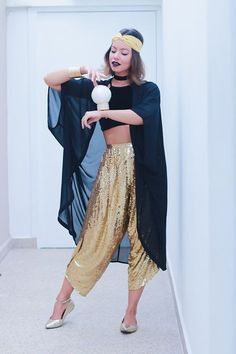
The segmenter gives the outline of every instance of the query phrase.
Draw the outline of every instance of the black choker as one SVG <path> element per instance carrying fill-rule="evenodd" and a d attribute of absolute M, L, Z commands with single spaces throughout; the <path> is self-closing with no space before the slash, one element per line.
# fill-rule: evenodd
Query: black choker
<path fill-rule="evenodd" d="M 115 79 L 119 81 L 123 81 L 128 80 L 128 76 L 122 76 L 114 75 L 114 79 Z"/>

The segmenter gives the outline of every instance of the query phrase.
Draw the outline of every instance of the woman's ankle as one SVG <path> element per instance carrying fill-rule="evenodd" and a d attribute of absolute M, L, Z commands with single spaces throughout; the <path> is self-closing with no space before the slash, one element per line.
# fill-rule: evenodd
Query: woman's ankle
<path fill-rule="evenodd" d="M 137 308 L 127 308 L 126 311 L 126 315 L 127 315 L 131 316 L 136 317 L 137 312 Z"/>
<path fill-rule="evenodd" d="M 61 302 L 63 302 L 69 300 L 71 296 L 72 292 L 73 291 L 68 291 L 62 290 L 64 291 L 60 291 L 57 296 L 56 299 L 56 301 Z"/>
<path fill-rule="evenodd" d="M 71 299 L 70 296 L 68 297 L 64 297 L 60 298 L 58 297 L 56 298 L 56 302 L 63 304 L 64 304 L 68 303 Z"/>
<path fill-rule="evenodd" d="M 128 304 L 127 308 L 126 309 L 127 312 L 130 313 L 136 314 L 137 312 L 137 308 L 138 308 L 137 304 Z"/>

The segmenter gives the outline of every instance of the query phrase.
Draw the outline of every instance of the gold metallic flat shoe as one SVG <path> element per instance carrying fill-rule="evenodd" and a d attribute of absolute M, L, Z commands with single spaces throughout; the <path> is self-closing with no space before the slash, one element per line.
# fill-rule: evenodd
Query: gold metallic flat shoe
<path fill-rule="evenodd" d="M 57 300 L 55 301 L 59 302 L 63 304 L 66 304 L 67 302 L 67 305 L 60 319 L 52 319 L 50 318 L 47 322 L 45 326 L 46 329 L 50 329 L 57 328 L 62 326 L 67 315 L 73 310 L 75 306 L 70 297 L 69 299 L 68 299 L 64 301 Z"/>
<path fill-rule="evenodd" d="M 124 324 L 124 320 L 123 320 L 120 327 L 120 331 L 125 334 L 128 334 L 136 332 L 138 328 L 137 324 L 135 325 L 126 325 Z"/>

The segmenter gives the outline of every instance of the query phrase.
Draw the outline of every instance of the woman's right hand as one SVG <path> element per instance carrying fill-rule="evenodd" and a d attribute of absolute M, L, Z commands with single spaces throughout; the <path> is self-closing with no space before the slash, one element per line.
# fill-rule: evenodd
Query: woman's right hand
<path fill-rule="evenodd" d="M 100 81 L 102 77 L 103 78 L 106 78 L 106 75 L 105 75 L 101 72 L 90 67 L 82 66 L 81 65 L 80 70 L 82 75 L 86 75 L 86 77 L 90 79 L 93 82 L 94 86 L 97 86 L 97 81 Z"/>

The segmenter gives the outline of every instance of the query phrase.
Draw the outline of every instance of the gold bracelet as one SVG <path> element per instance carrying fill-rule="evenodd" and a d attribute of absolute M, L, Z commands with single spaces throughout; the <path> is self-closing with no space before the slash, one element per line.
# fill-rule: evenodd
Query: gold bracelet
<path fill-rule="evenodd" d="M 80 69 L 81 68 L 76 66 L 72 66 L 68 68 L 68 76 L 71 78 L 81 77 L 82 75 Z"/>

